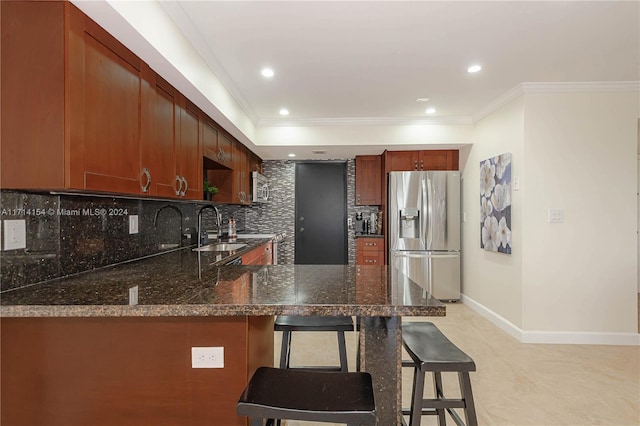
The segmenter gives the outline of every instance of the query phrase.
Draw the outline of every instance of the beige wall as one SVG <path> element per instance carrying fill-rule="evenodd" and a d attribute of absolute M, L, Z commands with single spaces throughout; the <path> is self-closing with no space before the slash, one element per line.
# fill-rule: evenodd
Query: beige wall
<path fill-rule="evenodd" d="M 525 243 L 522 272 L 523 294 L 523 330 L 539 331 L 637 332 L 637 239 L 636 234 L 637 212 L 636 194 L 637 186 L 637 133 L 638 103 L 637 93 L 532 93 L 524 95 L 524 134 L 525 180 L 528 184 L 522 189 L 526 207 L 523 224 L 523 239 Z M 548 208 L 563 208 L 566 220 L 561 224 L 548 223 Z"/>
<path fill-rule="evenodd" d="M 524 341 L 588 342 L 603 343 L 624 335 L 624 342 L 634 342 L 633 333 L 637 333 L 638 250 L 637 235 L 638 212 L 636 194 L 638 187 L 638 93 L 530 93 L 526 92 L 476 123 L 474 143 L 463 173 L 463 206 L 467 219 L 463 226 L 463 293 L 469 301 L 506 329 L 513 327 Z M 520 177 L 520 191 L 512 190 L 512 256 L 480 250 L 479 221 L 479 161 L 504 152 L 512 152 L 512 178 Z M 565 221 L 559 224 L 548 222 L 548 208 L 564 209 Z"/>
<path fill-rule="evenodd" d="M 512 152 L 512 178 L 520 177 L 521 185 L 527 186 L 523 179 L 524 174 L 523 137 L 523 97 L 521 96 L 502 107 L 498 110 L 476 123 L 474 143 L 469 153 L 463 173 L 463 193 L 462 209 L 466 219 L 462 227 L 463 293 L 484 307 L 499 315 L 517 327 L 522 327 L 522 268 L 523 246 L 522 218 L 524 206 L 520 195 L 522 191 L 512 191 L 512 255 L 485 251 L 480 248 L 480 197 L 479 192 L 480 162 L 506 152 Z"/>

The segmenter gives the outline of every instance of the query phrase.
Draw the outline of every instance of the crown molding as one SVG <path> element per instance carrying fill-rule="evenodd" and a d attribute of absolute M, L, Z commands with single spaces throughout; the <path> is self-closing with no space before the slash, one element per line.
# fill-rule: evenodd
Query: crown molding
<path fill-rule="evenodd" d="M 492 102 L 473 115 L 472 119 L 474 123 L 480 120 L 516 98 L 527 93 L 570 93 L 589 92 L 593 93 L 604 92 L 640 92 L 640 81 L 616 81 L 612 82 L 527 82 L 519 84 Z"/>
<path fill-rule="evenodd" d="M 431 118 L 419 117 L 363 117 L 341 118 L 320 118 L 298 119 L 285 118 L 281 119 L 259 119 L 256 125 L 258 127 L 281 127 L 285 126 L 292 127 L 317 126 L 362 126 L 385 125 L 438 125 L 442 124 L 465 125 L 473 124 L 472 117 L 460 116 L 458 117 L 435 117 Z"/>

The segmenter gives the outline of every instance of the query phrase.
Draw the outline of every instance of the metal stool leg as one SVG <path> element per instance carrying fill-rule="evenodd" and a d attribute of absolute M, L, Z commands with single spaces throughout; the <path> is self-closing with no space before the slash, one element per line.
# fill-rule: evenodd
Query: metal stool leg
<path fill-rule="evenodd" d="M 414 372 L 413 385 L 411 406 L 410 419 L 410 426 L 420 426 L 421 421 L 422 409 L 422 405 L 424 389 L 424 383 L 425 373 L 421 371 L 418 367 L 414 367 Z"/>
<path fill-rule="evenodd" d="M 290 358 L 290 353 L 291 331 L 283 331 L 282 338 L 281 348 L 280 363 L 279 368 L 289 368 Z"/>
<path fill-rule="evenodd" d="M 345 335 L 344 331 L 338 331 L 337 333 L 339 352 L 341 371 L 346 373 L 348 370 L 347 353 L 346 348 Z"/>
<path fill-rule="evenodd" d="M 465 412 L 465 420 L 466 426 L 477 426 L 477 420 L 470 379 L 470 376 L 468 372 L 458 372 L 460 388 L 462 397 L 465 403 L 464 414 Z"/>

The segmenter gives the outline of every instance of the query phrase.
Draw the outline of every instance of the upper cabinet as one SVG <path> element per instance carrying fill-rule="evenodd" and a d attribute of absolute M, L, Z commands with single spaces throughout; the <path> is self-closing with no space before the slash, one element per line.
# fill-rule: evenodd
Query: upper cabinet
<path fill-rule="evenodd" d="M 421 150 L 419 151 L 385 151 L 384 156 L 385 168 L 385 172 L 396 171 L 413 171 L 436 170 L 459 170 L 459 154 L 458 150 Z"/>
<path fill-rule="evenodd" d="M 377 155 L 370 155 L 366 156 L 355 156 L 355 205 L 381 205 L 382 191 L 382 179 L 381 156 Z"/>
<path fill-rule="evenodd" d="M 1 38 L 1 60 L 6 64 L 1 73 L 2 126 L 1 131 L 1 188 L 22 189 L 68 189 L 187 199 L 202 199 L 203 156 L 211 157 L 229 171 L 234 166 L 233 155 L 235 141 L 231 139 L 205 114 L 153 71 L 139 58 L 69 2 L 17 2 L 0 2 Z"/>

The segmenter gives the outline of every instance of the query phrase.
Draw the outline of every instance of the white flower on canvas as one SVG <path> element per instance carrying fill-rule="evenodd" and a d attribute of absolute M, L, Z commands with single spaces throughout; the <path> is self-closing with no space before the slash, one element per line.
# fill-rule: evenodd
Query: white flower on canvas
<path fill-rule="evenodd" d="M 483 246 L 485 250 L 494 251 L 498 251 L 498 247 L 500 246 L 500 238 L 498 230 L 498 220 L 494 216 L 490 216 L 485 219 L 483 228 L 482 229 L 482 238 Z"/>
<path fill-rule="evenodd" d="M 481 194 L 487 197 L 491 197 L 491 193 L 495 185 L 495 166 L 491 164 L 490 160 L 485 160 L 480 169 L 480 184 Z"/>
<path fill-rule="evenodd" d="M 511 160 L 511 154 L 509 153 L 505 153 L 495 158 L 495 172 L 496 176 L 500 179 L 502 179 L 504 173 Z"/>
<path fill-rule="evenodd" d="M 498 227 L 498 233 L 501 246 L 506 249 L 508 245 L 511 246 L 511 231 L 508 226 L 505 217 L 502 217 L 499 222 Z"/>
<path fill-rule="evenodd" d="M 484 221 L 486 217 L 490 216 L 493 212 L 493 207 L 492 203 L 490 199 L 482 196 L 481 201 L 481 222 L 483 222 Z"/>
<path fill-rule="evenodd" d="M 507 207 L 511 205 L 511 193 L 509 184 L 501 185 L 503 184 L 497 184 L 491 197 L 491 201 L 493 206 L 496 210 L 501 212 Z"/>

